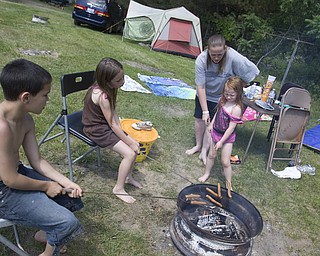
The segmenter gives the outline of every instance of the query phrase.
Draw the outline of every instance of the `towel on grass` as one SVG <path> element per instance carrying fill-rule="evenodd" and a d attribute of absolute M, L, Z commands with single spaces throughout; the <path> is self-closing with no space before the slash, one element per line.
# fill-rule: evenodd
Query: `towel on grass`
<path fill-rule="evenodd" d="M 125 91 L 129 91 L 133 92 L 134 91 L 144 93 L 151 93 L 150 91 L 145 88 L 144 87 L 129 76 L 127 75 L 125 75 L 124 80 L 125 78 L 125 82 L 122 87 L 120 87 L 121 89 Z"/>
<path fill-rule="evenodd" d="M 253 109 L 249 107 L 247 107 L 242 117 L 242 121 L 252 121 L 257 119 L 257 112 Z M 260 121 L 271 121 L 272 119 L 269 115 L 263 114 L 260 119 Z"/>
<path fill-rule="evenodd" d="M 160 96 L 165 96 L 174 97 L 182 99 L 195 99 L 196 91 L 193 87 L 180 80 L 172 78 L 168 78 L 155 76 L 150 76 L 138 74 L 138 78 L 142 81 L 146 83 L 146 84 L 152 91 L 155 95 Z"/>
<path fill-rule="evenodd" d="M 304 135 L 303 145 L 307 146 L 313 149 L 320 151 L 320 124 L 306 131 Z"/>
<path fill-rule="evenodd" d="M 298 167 L 295 166 L 291 167 L 287 167 L 282 171 L 276 171 L 272 169 L 271 170 L 272 174 L 280 178 L 284 178 L 299 179 L 301 178 L 301 172 L 296 168 Z"/>

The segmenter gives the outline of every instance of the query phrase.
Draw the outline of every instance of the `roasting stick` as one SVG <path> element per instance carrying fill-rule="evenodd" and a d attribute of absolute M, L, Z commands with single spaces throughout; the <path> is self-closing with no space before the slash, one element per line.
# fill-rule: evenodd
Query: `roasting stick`
<path fill-rule="evenodd" d="M 208 195 L 206 195 L 206 199 L 207 198 L 213 203 L 217 205 L 222 208 L 222 204 L 218 202 L 210 196 Z"/>
<path fill-rule="evenodd" d="M 176 200 L 178 198 L 173 197 L 157 196 L 142 194 L 132 194 L 114 193 L 107 192 L 91 191 L 82 191 L 84 195 L 85 194 L 93 194 L 108 195 L 113 196 L 111 195 L 129 196 L 138 197 L 149 198 L 166 199 Z M 66 193 L 71 193 L 72 191 L 72 189 L 70 188 L 65 188 L 62 190 Z"/>

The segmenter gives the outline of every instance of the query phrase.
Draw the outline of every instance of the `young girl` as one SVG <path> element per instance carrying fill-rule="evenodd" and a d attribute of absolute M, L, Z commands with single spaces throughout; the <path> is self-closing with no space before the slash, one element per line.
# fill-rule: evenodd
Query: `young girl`
<path fill-rule="evenodd" d="M 210 143 L 210 150 L 207 158 L 205 172 L 198 180 L 201 182 L 205 182 L 209 177 L 214 164 L 214 159 L 217 155 L 217 151 L 221 148 L 221 162 L 223 167 L 226 180 L 226 187 L 231 187 L 232 170 L 230 162 L 230 158 L 232 151 L 233 143 L 236 137 L 235 130 L 237 124 L 242 123 L 241 118 L 243 111 L 242 96 L 245 83 L 240 77 L 231 77 L 225 82 L 223 92 L 218 104 L 216 113 L 207 130 L 210 132 L 212 139 Z"/>
<path fill-rule="evenodd" d="M 113 193 L 122 200 L 127 203 L 132 203 L 136 200 L 127 194 L 124 188 L 126 182 L 138 188 L 142 188 L 141 184 L 132 177 L 133 166 L 135 162 L 137 154 L 139 154 L 139 143 L 123 132 L 120 125 L 119 119 L 115 111 L 116 103 L 117 91 L 124 83 L 124 72 L 122 64 L 116 60 L 111 58 L 103 58 L 99 63 L 96 69 L 96 80 L 92 86 L 89 89 L 84 99 L 84 105 L 82 121 L 84 125 L 84 133 L 98 145 L 103 148 L 109 148 L 118 153 L 123 157 L 119 167 L 117 183 L 113 189 Z"/>

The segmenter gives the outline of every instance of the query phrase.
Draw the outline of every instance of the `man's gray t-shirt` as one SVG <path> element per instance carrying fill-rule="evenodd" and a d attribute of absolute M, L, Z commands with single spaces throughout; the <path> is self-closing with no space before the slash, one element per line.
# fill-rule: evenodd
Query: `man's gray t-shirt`
<path fill-rule="evenodd" d="M 207 65 L 208 50 L 203 51 L 196 59 L 195 72 L 195 80 L 196 86 L 202 86 L 206 88 L 206 96 L 208 101 L 215 102 L 217 103 L 221 95 L 225 82 L 229 77 L 234 76 L 238 76 L 247 83 L 253 80 L 260 72 L 256 65 L 245 57 L 229 46 L 227 49 L 225 62 L 223 72 L 219 74 L 219 64 L 216 64 L 211 61 L 207 68 Z"/>

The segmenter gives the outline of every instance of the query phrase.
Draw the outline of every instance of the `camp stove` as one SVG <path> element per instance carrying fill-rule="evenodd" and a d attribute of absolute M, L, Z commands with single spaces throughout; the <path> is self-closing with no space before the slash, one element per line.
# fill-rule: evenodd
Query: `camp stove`
<path fill-rule="evenodd" d="M 214 197 L 207 191 L 213 191 L 213 193 L 218 194 L 218 187 L 213 185 L 205 184 L 194 184 L 183 189 L 179 194 L 177 202 L 178 212 L 171 221 L 170 230 L 172 241 L 182 254 L 187 256 L 200 255 L 223 255 L 238 256 L 251 255 L 254 238 L 261 233 L 263 226 L 261 215 L 254 205 L 242 196 L 234 192 L 231 192 L 231 199 L 228 195 L 227 189 L 219 188 L 221 196 L 220 198 L 215 198 L 217 202 L 208 199 L 208 195 Z M 196 196 L 195 200 L 188 198 L 188 194 Z"/>

